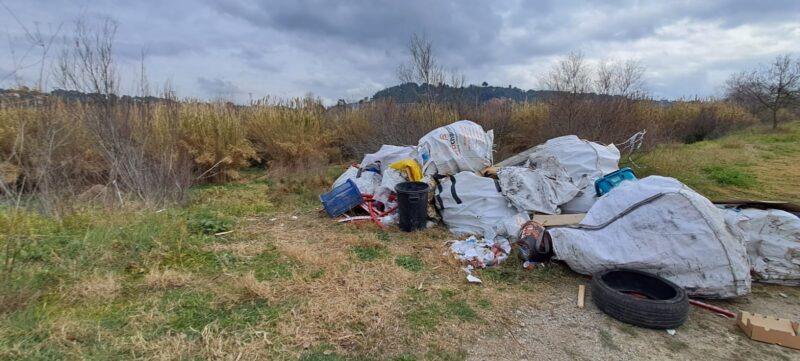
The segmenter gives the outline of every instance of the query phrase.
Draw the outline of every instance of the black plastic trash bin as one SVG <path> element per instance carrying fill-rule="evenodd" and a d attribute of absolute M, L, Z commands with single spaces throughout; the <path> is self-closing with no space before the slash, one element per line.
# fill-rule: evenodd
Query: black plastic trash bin
<path fill-rule="evenodd" d="M 427 221 L 427 210 L 428 194 L 430 187 L 425 182 L 404 182 L 396 184 L 395 188 L 397 194 L 399 218 L 399 228 L 403 231 L 410 232 L 416 230 L 425 228 Z"/>

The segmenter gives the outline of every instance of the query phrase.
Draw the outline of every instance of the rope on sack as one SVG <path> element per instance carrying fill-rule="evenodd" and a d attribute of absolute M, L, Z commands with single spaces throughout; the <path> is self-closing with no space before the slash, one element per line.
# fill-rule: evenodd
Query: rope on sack
<path fill-rule="evenodd" d="M 633 153 L 638 150 L 642 147 L 646 131 L 644 129 L 634 134 L 624 142 L 619 144 L 621 153 L 627 153 L 628 162 L 633 165 L 637 168 L 644 168 L 637 164 L 632 158 Z"/>

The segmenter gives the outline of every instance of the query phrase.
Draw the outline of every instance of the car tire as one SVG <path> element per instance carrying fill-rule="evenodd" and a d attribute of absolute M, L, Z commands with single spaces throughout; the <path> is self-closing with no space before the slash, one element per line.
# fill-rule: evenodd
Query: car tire
<path fill-rule="evenodd" d="M 688 317 L 689 303 L 685 290 L 670 281 L 656 275 L 636 270 L 617 269 L 602 271 L 594 274 L 591 283 L 591 296 L 596 306 L 605 313 L 620 321 L 641 327 L 657 329 L 674 329 L 685 323 Z"/>

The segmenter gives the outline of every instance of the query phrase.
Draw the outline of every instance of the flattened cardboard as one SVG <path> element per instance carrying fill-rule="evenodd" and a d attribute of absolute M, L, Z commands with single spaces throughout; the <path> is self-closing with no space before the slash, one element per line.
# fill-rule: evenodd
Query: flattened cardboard
<path fill-rule="evenodd" d="M 541 214 L 537 214 L 533 215 L 533 221 L 534 221 L 546 227 L 551 226 L 575 225 L 580 224 L 587 214 L 583 213 L 579 213 L 577 214 L 547 215 Z"/>
<path fill-rule="evenodd" d="M 758 314 L 754 314 L 744 311 L 740 311 L 737 315 L 737 325 L 752 339 L 757 341 L 779 345 L 795 349 L 800 349 L 800 336 L 797 335 L 797 322 L 786 319 L 782 319 L 770 316 L 765 316 Z"/>

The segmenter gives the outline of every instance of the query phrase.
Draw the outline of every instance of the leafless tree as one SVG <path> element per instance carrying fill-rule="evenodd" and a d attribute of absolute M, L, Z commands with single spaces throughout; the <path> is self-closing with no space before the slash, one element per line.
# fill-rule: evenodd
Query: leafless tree
<path fill-rule="evenodd" d="M 592 92 L 591 68 L 586 61 L 582 52 L 572 52 L 564 59 L 555 64 L 544 80 L 545 87 L 550 90 L 575 94 L 580 94 Z"/>
<path fill-rule="evenodd" d="M 581 133 L 587 136 L 596 136 L 607 132 L 610 124 L 616 123 L 633 111 L 636 101 L 644 97 L 646 93 L 643 79 L 645 68 L 636 60 L 616 61 L 601 61 L 595 68 L 589 63 L 581 52 L 572 52 L 565 58 L 557 62 L 542 80 L 544 87 L 555 92 L 548 100 L 550 108 L 550 114 L 558 134 L 570 134 Z"/>
<path fill-rule="evenodd" d="M 433 42 L 424 35 L 419 35 L 415 33 L 411 37 L 408 47 L 410 55 L 410 61 L 406 64 L 401 64 L 397 70 L 397 76 L 401 83 L 413 83 L 421 85 L 426 89 L 426 99 L 430 101 L 435 97 L 437 91 L 446 86 L 457 88 L 463 87 L 466 82 L 464 75 L 456 71 L 449 71 L 440 65 L 434 54 Z"/>
<path fill-rule="evenodd" d="M 58 37 L 64 23 L 61 23 L 56 27 L 49 25 L 49 34 L 43 32 L 39 23 L 35 23 L 32 28 L 25 25 L 17 16 L 13 10 L 1 1 L 0 4 L 14 20 L 25 35 L 24 38 L 28 46 L 22 54 L 18 56 L 9 31 L 8 37 L 9 49 L 13 66 L 13 69 L 7 74 L 2 75 L 1 82 L 9 78 L 14 77 L 18 87 L 24 86 L 23 81 L 20 75 L 20 71 L 29 68 L 38 67 L 38 78 L 36 81 L 36 90 L 40 91 L 44 91 L 44 82 L 45 84 L 44 71 L 50 50 L 54 42 Z M 38 58 L 35 54 L 38 47 Z M 37 58 L 31 61 L 32 56 Z"/>
<path fill-rule="evenodd" d="M 72 89 L 89 93 L 97 93 L 106 96 L 116 94 L 118 89 L 119 79 L 113 54 L 113 47 L 118 27 L 118 23 L 114 19 L 106 17 L 97 24 L 90 23 L 83 19 L 78 20 L 75 24 L 73 36 L 65 38 L 65 45 L 58 59 L 58 65 L 56 69 L 56 78 L 58 85 L 65 89 Z"/>
<path fill-rule="evenodd" d="M 445 72 L 434 57 L 433 50 L 433 43 L 424 35 L 421 36 L 415 33 L 411 37 L 408 47 L 411 57 L 410 63 L 401 65 L 398 69 L 398 77 L 401 82 L 406 83 L 410 82 L 422 84 L 437 85 L 444 82 L 445 78 Z"/>
<path fill-rule="evenodd" d="M 732 75 L 726 82 L 727 99 L 747 105 L 754 110 L 765 110 L 770 112 L 773 128 L 777 128 L 779 110 L 796 106 L 800 100 L 800 59 L 794 59 L 789 55 L 780 55 L 770 64 L 755 70 L 740 72 Z"/>

